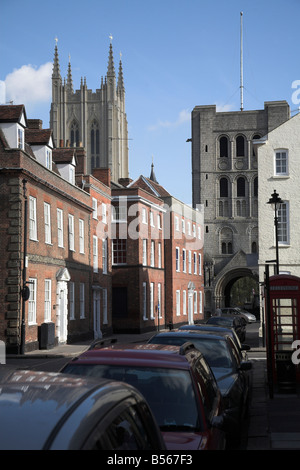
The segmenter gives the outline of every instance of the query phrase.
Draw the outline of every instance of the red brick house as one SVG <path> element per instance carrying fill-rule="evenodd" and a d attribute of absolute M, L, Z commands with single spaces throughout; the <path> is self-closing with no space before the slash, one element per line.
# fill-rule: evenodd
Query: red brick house
<path fill-rule="evenodd" d="M 109 251 L 107 253 L 105 273 L 94 270 L 92 260 L 99 256 L 98 266 L 103 267 L 103 250 L 93 253 L 93 237 L 97 227 L 93 220 L 93 200 L 97 199 L 97 207 L 110 201 L 110 187 L 89 175 L 85 176 L 85 157 L 83 148 L 54 148 L 51 130 L 42 130 L 40 121 L 27 119 L 24 105 L 16 106 L 0 106 L 0 220 L 1 250 L 0 289 L 2 301 L 0 307 L 0 339 L 6 342 L 7 351 L 36 349 L 42 346 L 48 348 L 52 343 L 72 341 L 80 338 L 95 337 L 102 334 L 102 330 L 111 331 L 111 308 L 110 299 L 111 269 Z"/>

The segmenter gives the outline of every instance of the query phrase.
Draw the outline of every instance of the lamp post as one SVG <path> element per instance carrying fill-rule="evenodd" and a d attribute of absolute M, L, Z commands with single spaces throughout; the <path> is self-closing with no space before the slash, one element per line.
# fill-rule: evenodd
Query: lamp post
<path fill-rule="evenodd" d="M 278 276 L 279 272 L 279 262 L 278 241 L 278 217 L 277 213 L 280 205 L 283 202 L 276 191 L 275 189 L 274 192 L 271 196 L 272 196 L 267 203 L 271 205 L 274 210 L 274 215 L 275 235 L 276 256 L 276 273 Z"/>

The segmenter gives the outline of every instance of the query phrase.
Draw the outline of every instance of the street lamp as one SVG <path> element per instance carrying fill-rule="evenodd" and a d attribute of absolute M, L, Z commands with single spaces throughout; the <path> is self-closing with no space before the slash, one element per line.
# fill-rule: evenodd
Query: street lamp
<path fill-rule="evenodd" d="M 279 274 L 279 262 L 278 241 L 278 217 L 277 213 L 280 205 L 283 202 L 279 196 L 274 189 L 274 193 L 270 196 L 273 196 L 269 199 L 268 204 L 272 204 L 271 205 L 274 210 L 274 217 L 275 233 L 276 253 L 276 274 Z"/>

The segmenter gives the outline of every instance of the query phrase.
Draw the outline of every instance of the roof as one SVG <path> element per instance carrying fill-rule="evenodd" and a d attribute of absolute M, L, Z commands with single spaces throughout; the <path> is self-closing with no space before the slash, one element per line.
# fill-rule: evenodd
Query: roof
<path fill-rule="evenodd" d="M 25 119 L 26 121 L 27 119 L 26 115 L 25 106 L 23 105 L 0 105 L 0 122 L 19 122 L 23 113 L 24 113 Z"/>
<path fill-rule="evenodd" d="M 72 363 L 80 364 L 84 363 L 95 364 L 110 364 L 126 366 L 127 365 L 155 367 L 171 367 L 185 369 L 189 367 L 187 357 L 185 354 L 180 354 L 180 346 L 170 345 L 135 343 L 133 344 L 115 344 L 111 346 L 98 349 L 94 349 L 86 351 L 73 361 Z"/>
<path fill-rule="evenodd" d="M 59 147 L 61 148 L 53 149 L 52 156 L 53 161 L 57 164 L 66 163 L 72 163 L 73 157 L 75 160 L 76 165 L 77 163 L 76 152 L 75 148 L 63 148 Z"/>
<path fill-rule="evenodd" d="M 27 128 L 25 132 L 25 141 L 31 145 L 38 145 L 36 144 L 48 145 L 50 140 L 52 136 L 52 130 L 50 129 L 33 129 Z"/>
<path fill-rule="evenodd" d="M 128 186 L 129 187 L 134 188 L 132 187 L 137 187 L 141 188 L 154 195 L 161 198 L 164 197 L 170 196 L 170 193 L 162 186 L 156 182 L 142 175 L 139 176 L 141 177 L 139 177 Z"/>

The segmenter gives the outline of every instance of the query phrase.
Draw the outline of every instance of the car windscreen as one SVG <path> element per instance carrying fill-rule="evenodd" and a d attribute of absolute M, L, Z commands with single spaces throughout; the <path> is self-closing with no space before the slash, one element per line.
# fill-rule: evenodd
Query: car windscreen
<path fill-rule="evenodd" d="M 158 424 L 162 431 L 202 431 L 203 425 L 199 420 L 199 414 L 195 395 L 189 371 L 169 368 L 147 367 L 124 366 L 97 364 L 74 364 L 70 363 L 62 372 L 67 373 L 98 378 L 103 377 L 114 380 L 123 381 L 132 385 L 143 394 L 149 404 Z"/>
<path fill-rule="evenodd" d="M 207 324 L 219 325 L 220 326 L 233 327 L 233 321 L 231 318 L 215 317 L 211 317 L 207 322 Z"/>
<path fill-rule="evenodd" d="M 151 343 L 162 344 L 177 345 L 179 346 L 189 341 L 189 342 L 193 343 L 196 348 L 201 351 L 201 352 L 211 368 L 225 368 L 232 369 L 233 367 L 232 358 L 228 347 L 225 340 L 213 338 L 200 337 L 200 334 L 198 337 L 193 335 L 187 336 L 172 335 L 168 336 L 160 336 L 158 335 L 151 339 Z"/>

